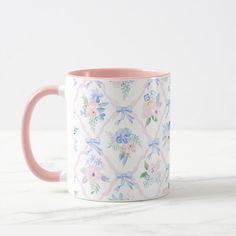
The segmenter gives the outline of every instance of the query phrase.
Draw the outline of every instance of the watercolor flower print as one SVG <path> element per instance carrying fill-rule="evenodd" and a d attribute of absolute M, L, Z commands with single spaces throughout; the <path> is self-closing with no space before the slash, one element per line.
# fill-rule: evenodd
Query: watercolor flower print
<path fill-rule="evenodd" d="M 145 127 L 147 127 L 150 123 L 159 121 L 158 120 L 157 117 L 159 108 L 160 106 L 160 94 L 153 90 L 151 90 L 145 94 L 144 97 L 143 113 L 143 117 L 145 120 Z"/>
<path fill-rule="evenodd" d="M 95 132 L 95 128 L 98 122 L 104 120 L 106 115 L 105 110 L 105 109 L 108 104 L 107 102 L 104 102 L 104 98 L 103 94 L 97 89 L 95 89 L 91 92 L 93 93 L 89 96 L 86 95 L 82 96 L 83 107 L 80 112 L 80 114 L 88 119 L 88 123 L 90 128 Z"/>
<path fill-rule="evenodd" d="M 168 122 L 164 123 L 163 128 L 163 135 L 162 139 L 163 143 L 163 146 L 167 146 L 169 150 L 170 134 L 170 121 L 166 121 Z"/>
<path fill-rule="evenodd" d="M 100 158 L 96 157 L 93 155 L 91 155 L 91 156 L 87 161 L 85 166 L 81 171 L 83 175 L 82 182 L 84 184 L 88 183 L 90 186 L 90 194 L 96 194 L 100 191 L 102 182 L 108 182 L 109 180 L 109 178 L 105 176 L 102 172 L 103 166 Z"/>
<path fill-rule="evenodd" d="M 110 133 L 110 140 L 108 144 L 108 148 L 110 148 L 115 151 L 119 153 L 118 155 L 119 159 L 124 167 L 130 157 L 131 159 L 133 155 L 136 151 L 136 147 L 139 146 L 141 147 L 141 142 L 139 136 L 136 135 L 131 133 L 131 131 L 127 128 L 120 128 L 113 134 Z"/>
<path fill-rule="evenodd" d="M 145 127 L 146 127 L 150 124 L 158 121 L 158 117 L 159 109 L 161 105 L 160 100 L 160 94 L 155 87 L 158 86 L 160 82 L 159 79 L 154 79 L 156 80 L 150 80 L 147 85 L 146 90 L 143 97 L 144 102 L 143 107 L 143 111 L 142 116 L 145 120 Z"/>
<path fill-rule="evenodd" d="M 159 172 L 160 165 L 160 161 L 158 161 L 148 164 L 148 162 L 146 161 L 144 161 L 144 171 L 141 173 L 140 178 L 142 178 L 144 182 L 143 182 L 145 187 L 146 187 L 153 184 L 153 183 L 157 183 L 160 182 L 160 170 Z"/>

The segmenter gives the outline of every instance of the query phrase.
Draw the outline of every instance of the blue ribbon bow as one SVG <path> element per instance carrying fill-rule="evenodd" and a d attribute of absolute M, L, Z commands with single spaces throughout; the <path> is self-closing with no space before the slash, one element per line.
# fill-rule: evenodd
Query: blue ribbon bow
<path fill-rule="evenodd" d="M 168 163 L 166 166 L 166 175 L 165 182 L 168 181 L 169 177 L 169 171 L 170 167 Z"/>
<path fill-rule="evenodd" d="M 86 154 L 90 153 L 93 149 L 94 150 L 100 155 L 101 155 L 102 151 L 103 150 L 96 145 L 100 145 L 100 139 L 98 138 L 88 138 L 87 137 L 86 142 L 90 147 L 86 152 Z"/>
<path fill-rule="evenodd" d="M 165 116 L 166 118 L 169 114 L 170 106 L 170 99 L 168 99 L 166 103 L 166 104 L 167 111 Z"/>
<path fill-rule="evenodd" d="M 88 80 L 85 82 L 85 86 L 87 89 L 90 85 L 95 84 L 99 87 L 102 87 L 102 82 L 98 80 Z"/>
<path fill-rule="evenodd" d="M 149 159 L 152 155 L 152 154 L 156 152 L 158 156 L 160 155 L 159 140 L 160 139 L 153 139 L 155 140 L 151 140 L 148 145 L 148 146 L 151 151 L 149 155 L 148 156 Z"/>
<path fill-rule="evenodd" d="M 121 114 L 121 116 L 119 120 L 114 123 L 118 125 L 121 121 L 125 119 L 125 116 L 129 121 L 130 123 L 134 123 L 133 122 L 134 117 L 131 115 L 132 111 L 132 107 L 130 106 L 125 107 L 119 106 L 116 108 L 116 112 Z"/>
<path fill-rule="evenodd" d="M 125 185 L 125 182 L 131 190 L 132 188 L 133 190 L 134 183 L 132 181 L 132 174 L 129 172 L 125 173 L 121 173 L 121 174 L 117 176 L 117 179 L 121 181 L 120 186 L 119 184 L 116 188 L 117 191 L 119 191 L 121 187 Z"/>

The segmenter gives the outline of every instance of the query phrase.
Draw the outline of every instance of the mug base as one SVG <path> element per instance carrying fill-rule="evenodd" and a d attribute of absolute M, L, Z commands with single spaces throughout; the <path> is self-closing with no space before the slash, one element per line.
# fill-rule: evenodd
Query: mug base
<path fill-rule="evenodd" d="M 79 195 L 80 194 L 76 191 L 71 191 L 69 190 L 70 195 L 77 199 L 85 200 L 89 201 L 100 202 L 107 202 L 116 203 L 120 203 L 125 202 L 123 203 L 132 202 L 148 201 L 155 200 L 161 198 L 162 198 L 168 195 L 170 191 L 169 190 L 162 193 L 157 196 L 152 197 L 148 198 L 149 197 L 145 198 L 129 199 L 111 199 L 113 198 L 109 199 L 110 198 L 104 199 L 87 198 L 86 198 Z"/>

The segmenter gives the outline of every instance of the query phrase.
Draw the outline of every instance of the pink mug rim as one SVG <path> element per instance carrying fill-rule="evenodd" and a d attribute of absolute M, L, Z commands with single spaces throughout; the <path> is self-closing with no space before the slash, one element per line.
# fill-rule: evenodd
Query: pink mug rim
<path fill-rule="evenodd" d="M 103 80 L 137 80 L 151 78 L 159 78 L 168 76 L 171 74 L 168 72 L 162 71 L 157 69 L 153 69 L 133 68 L 94 68 L 92 69 L 81 69 L 72 71 L 67 73 L 67 76 L 71 77 L 80 78 L 90 79 Z"/>

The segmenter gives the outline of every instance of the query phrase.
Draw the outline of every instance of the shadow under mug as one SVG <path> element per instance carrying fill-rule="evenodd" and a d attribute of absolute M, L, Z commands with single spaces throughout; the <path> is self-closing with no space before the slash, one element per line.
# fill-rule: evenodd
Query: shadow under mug
<path fill-rule="evenodd" d="M 169 155 L 170 123 L 169 115 L 170 101 L 170 74 L 157 70 L 117 68 L 108 68 L 106 69 L 87 69 L 70 72 L 66 76 L 66 82 L 64 86 L 50 86 L 39 89 L 30 99 L 24 112 L 22 128 L 22 143 L 25 159 L 31 171 L 39 178 L 46 181 L 60 181 L 66 179 L 70 193 L 79 198 L 100 201 L 132 201 L 152 199 L 166 195 L 169 190 Z M 29 134 L 31 116 L 34 108 L 38 101 L 46 95 L 61 95 L 66 99 L 67 113 L 68 161 L 66 177 L 59 172 L 54 172 L 46 170 L 37 163 L 32 152 Z"/>

